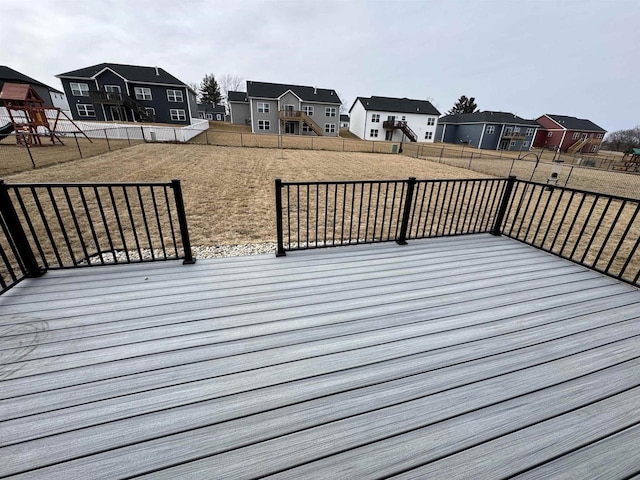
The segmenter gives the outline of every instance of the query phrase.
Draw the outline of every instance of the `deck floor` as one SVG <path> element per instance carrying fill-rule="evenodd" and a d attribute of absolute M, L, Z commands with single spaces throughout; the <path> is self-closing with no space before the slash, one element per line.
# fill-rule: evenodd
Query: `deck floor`
<path fill-rule="evenodd" d="M 416 241 L 402 247 L 392 243 L 290 253 L 282 259 L 272 255 L 204 260 L 190 266 L 175 262 L 56 271 L 22 282 L 0 298 L 0 477 L 39 479 L 166 478 L 253 478 L 265 476 L 294 479 L 383 478 L 627 478 L 640 470 L 640 290 L 506 238 L 474 235 Z"/>

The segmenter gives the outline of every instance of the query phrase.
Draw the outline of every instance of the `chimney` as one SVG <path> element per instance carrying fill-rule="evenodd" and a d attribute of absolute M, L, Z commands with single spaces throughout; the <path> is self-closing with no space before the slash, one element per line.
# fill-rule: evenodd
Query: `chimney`
<path fill-rule="evenodd" d="M 155 75 L 157 76 L 161 75 L 159 73 L 159 70 L 157 66 L 155 68 Z"/>

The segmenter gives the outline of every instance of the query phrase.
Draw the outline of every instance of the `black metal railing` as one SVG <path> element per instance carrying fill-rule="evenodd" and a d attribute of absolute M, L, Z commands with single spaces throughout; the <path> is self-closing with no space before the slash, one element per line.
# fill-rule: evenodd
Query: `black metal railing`
<path fill-rule="evenodd" d="M 640 200 L 542 184 L 509 177 L 500 179 L 420 180 L 413 178 L 404 180 L 286 183 L 276 179 L 277 255 L 285 255 L 286 251 L 345 245 L 391 241 L 403 244 L 412 239 L 480 233 L 504 235 L 636 286 L 640 286 Z"/>
<path fill-rule="evenodd" d="M 331 182 L 284 182 L 276 180 L 276 195 L 278 254 L 282 255 L 288 250 L 298 250 L 312 248 L 393 241 L 403 244 L 409 239 L 487 232 L 492 231 L 496 208 L 508 180 L 502 179 L 451 180 L 417 180 L 413 177 L 406 180 L 353 181 Z"/>
<path fill-rule="evenodd" d="M 640 243 L 640 200 L 562 187 L 553 187 L 529 181 L 516 181 L 500 229 L 502 234 L 620 280 L 640 287 L 640 259 L 637 254 Z"/>
<path fill-rule="evenodd" d="M 54 269 L 178 259 L 183 259 L 185 264 L 193 262 L 180 181 L 174 180 L 168 183 L 130 183 L 6 184 L 0 179 L 0 294 L 26 277 L 38 276 L 47 270 Z"/>

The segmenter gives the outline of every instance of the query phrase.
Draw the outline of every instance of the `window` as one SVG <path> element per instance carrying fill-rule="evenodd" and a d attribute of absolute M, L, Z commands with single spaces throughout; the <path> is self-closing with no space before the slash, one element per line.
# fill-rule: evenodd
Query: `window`
<path fill-rule="evenodd" d="M 513 132 L 515 134 L 519 134 L 520 132 L 520 127 L 514 127 Z"/>
<path fill-rule="evenodd" d="M 211 120 L 213 120 L 213 114 L 207 113 L 206 115 L 206 119 Z"/>
<path fill-rule="evenodd" d="M 336 117 L 337 110 L 336 107 L 325 107 L 325 115 L 329 117 Z"/>
<path fill-rule="evenodd" d="M 506 127 L 504 133 L 505 136 L 509 136 L 512 135 L 513 129 L 512 127 Z"/>
<path fill-rule="evenodd" d="M 598 147 L 597 145 L 593 145 L 591 149 L 591 152 L 596 153 L 598 151 Z"/>
<path fill-rule="evenodd" d="M 431 140 L 433 136 L 433 132 L 426 132 L 425 135 L 425 139 L 427 140 Z"/>
<path fill-rule="evenodd" d="M 183 102 L 183 92 L 180 90 L 169 90 L 168 88 L 167 93 L 167 98 L 169 102 Z"/>
<path fill-rule="evenodd" d="M 313 116 L 314 112 L 314 107 L 312 106 L 303 106 L 303 108 L 302 108 L 304 113 L 309 116 Z"/>
<path fill-rule="evenodd" d="M 371 129 L 370 132 L 370 137 L 377 138 L 378 136 L 379 130 L 377 129 Z"/>
<path fill-rule="evenodd" d="M 71 92 L 73 96 L 89 96 L 89 92 L 88 94 L 89 89 L 88 84 L 84 83 L 70 83 Z"/>
<path fill-rule="evenodd" d="M 402 121 L 406 121 L 406 116 L 402 116 L 402 120 L 401 118 Z"/>
<path fill-rule="evenodd" d="M 107 92 L 115 92 L 120 93 L 121 91 L 121 87 L 117 85 L 105 85 L 104 87 L 104 91 Z"/>
<path fill-rule="evenodd" d="M 170 109 L 170 116 L 171 120 L 176 121 L 186 121 L 186 114 L 184 109 Z"/>
<path fill-rule="evenodd" d="M 151 88 L 141 87 L 134 87 L 135 98 L 138 100 L 152 100 Z"/>
<path fill-rule="evenodd" d="M 258 129 L 261 130 L 270 130 L 270 121 L 268 120 L 259 120 L 258 123 Z M 268 108 L 268 104 L 266 104 L 267 106 Z"/>
<path fill-rule="evenodd" d="M 602 139 L 603 138 L 603 134 L 598 134 L 597 137 L 598 139 Z"/>
<path fill-rule="evenodd" d="M 516 141 L 514 140 L 513 139 L 510 143 L 510 147 L 515 147 L 516 145 Z"/>
<path fill-rule="evenodd" d="M 532 128 L 528 128 L 526 131 L 526 136 L 532 136 L 534 132 L 534 129 Z"/>
<path fill-rule="evenodd" d="M 222 114 L 216 114 L 216 119 L 217 121 L 221 121 L 222 119 Z"/>
<path fill-rule="evenodd" d="M 147 115 L 154 116 L 155 116 L 155 108 L 151 107 L 145 107 L 144 109 L 147 114 Z"/>
<path fill-rule="evenodd" d="M 435 118 L 428 118 L 427 121 L 427 126 L 431 126 L 435 125 Z"/>
<path fill-rule="evenodd" d="M 269 103 L 259 102 L 257 104 L 257 109 L 258 113 L 269 113 L 270 111 L 270 105 Z"/>
<path fill-rule="evenodd" d="M 78 115 L 82 117 L 94 117 L 95 115 L 95 110 L 93 105 L 91 104 L 77 104 L 76 107 L 77 107 Z"/>
<path fill-rule="evenodd" d="M 328 123 L 324 125 L 324 132 L 327 133 L 335 133 L 336 131 L 336 124 Z"/>
<path fill-rule="evenodd" d="M 493 125 L 487 125 L 485 132 L 487 134 L 494 134 L 495 132 L 495 126 Z"/>
<path fill-rule="evenodd" d="M 551 137 L 553 136 L 553 132 L 549 131 L 547 135 L 547 137 Z"/>
<path fill-rule="evenodd" d="M 575 140 L 576 140 L 580 137 L 580 133 L 578 132 L 576 132 L 574 133 L 572 138 Z"/>
<path fill-rule="evenodd" d="M 522 147 L 525 148 L 529 147 L 529 141 L 525 141 L 522 143 Z"/>
<path fill-rule="evenodd" d="M 371 122 L 374 123 L 379 123 L 380 121 L 380 114 L 372 114 Z"/>
<path fill-rule="evenodd" d="M 303 132 L 311 132 L 311 128 L 305 123 L 304 122 L 302 129 Z"/>

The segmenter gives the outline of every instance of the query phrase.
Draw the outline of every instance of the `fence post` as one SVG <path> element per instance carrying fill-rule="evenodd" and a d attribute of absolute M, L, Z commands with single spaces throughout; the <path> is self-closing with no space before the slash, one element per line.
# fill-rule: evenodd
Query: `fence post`
<path fill-rule="evenodd" d="M 140 126 L 143 141 L 146 142 L 145 133 L 144 135 L 144 130 L 143 126 Z"/>
<path fill-rule="evenodd" d="M 282 184 L 281 179 L 277 178 L 275 180 L 275 189 L 276 211 L 277 242 L 277 248 L 276 257 L 280 257 L 287 255 L 284 249 L 283 236 L 282 207 Z"/>
<path fill-rule="evenodd" d="M 108 130 L 104 129 L 105 138 L 107 143 L 108 149 L 110 151 L 111 151 L 110 144 L 107 133 L 107 131 Z"/>
<path fill-rule="evenodd" d="M 29 146 L 29 142 L 27 141 L 25 137 L 23 137 L 25 146 L 26 148 L 32 164 L 34 169 L 35 167 L 36 169 L 36 165 L 33 158 L 31 150 Z"/>
<path fill-rule="evenodd" d="M 131 144 L 131 143 L 128 131 L 128 127 L 125 127 L 125 131 L 129 147 Z"/>
<path fill-rule="evenodd" d="M 442 158 L 444 150 L 444 146 L 442 147 L 441 147 L 438 163 L 441 163 Z"/>
<path fill-rule="evenodd" d="M 208 134 L 206 129 L 204 133 L 205 133 L 206 144 L 209 145 Z"/>
<path fill-rule="evenodd" d="M 243 138 L 243 133 L 240 133 L 241 147 L 244 147 Z"/>
<path fill-rule="evenodd" d="M 80 158 L 83 158 L 82 152 L 78 141 L 76 132 L 73 132 L 74 137 L 77 148 L 79 152 Z"/>
<path fill-rule="evenodd" d="M 496 236 L 501 236 L 502 230 L 502 223 L 509 203 L 516 178 L 515 176 L 509 176 L 507 182 L 505 190 L 502 198 L 499 204 L 493 227 L 490 233 Z"/>
<path fill-rule="evenodd" d="M 181 187 L 180 180 L 175 179 L 171 181 L 171 188 L 173 189 L 176 205 L 176 209 L 181 233 L 181 237 L 185 254 L 183 264 L 193 264 L 197 261 L 192 255 L 191 247 L 188 230 Z"/>
<path fill-rule="evenodd" d="M 25 272 L 26 277 L 39 277 L 45 273 L 45 269 L 39 266 L 30 245 L 10 197 L 8 193 L 8 187 L 4 182 L 4 180 L 0 179 L 0 215 L 4 220 L 10 239 L 9 239 L 14 245 L 19 257 L 19 262 L 24 266 Z"/>
<path fill-rule="evenodd" d="M 345 149 L 345 140 L 343 137 L 342 142 L 342 150 L 344 153 Z"/>
<path fill-rule="evenodd" d="M 409 177 L 407 185 L 407 190 L 404 207 L 401 227 L 399 236 L 396 240 L 396 243 L 400 245 L 406 245 L 407 243 L 406 239 L 409 219 L 411 214 L 411 210 L 414 187 L 415 187 L 416 179 L 415 177 Z"/>
<path fill-rule="evenodd" d="M 473 157 L 473 151 L 470 156 L 470 160 L 469 162 L 468 169 L 471 170 L 471 168 Z"/>
<path fill-rule="evenodd" d="M 571 166 L 570 169 L 569 173 L 565 181 L 564 186 L 566 187 L 568 183 L 574 168 L 575 167 Z"/>
<path fill-rule="evenodd" d="M 174 141 L 177 145 L 178 142 L 176 130 L 177 129 L 173 128 L 174 136 Z"/>

